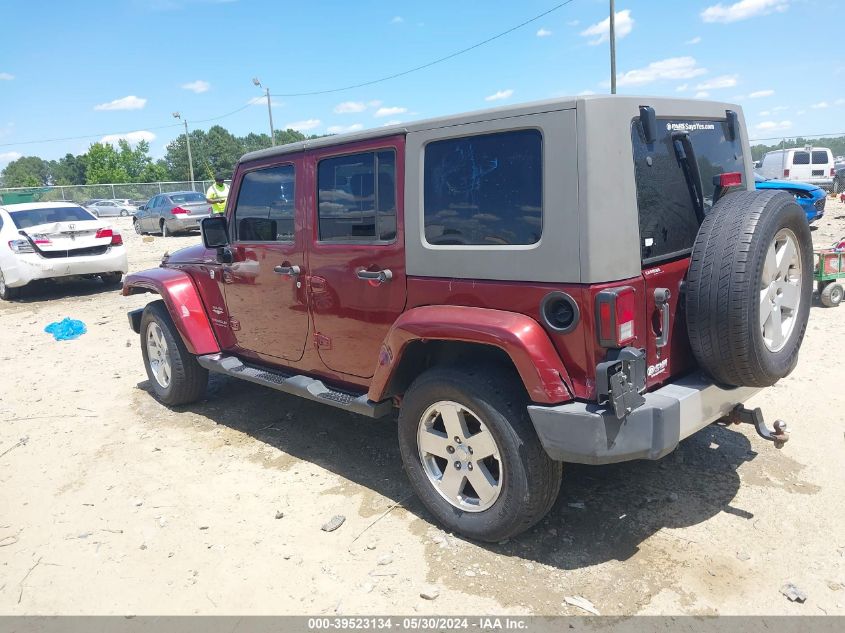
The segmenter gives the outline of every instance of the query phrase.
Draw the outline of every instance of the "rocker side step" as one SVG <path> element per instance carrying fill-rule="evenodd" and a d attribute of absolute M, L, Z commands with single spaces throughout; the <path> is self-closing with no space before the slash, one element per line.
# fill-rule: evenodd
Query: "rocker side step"
<path fill-rule="evenodd" d="M 390 415 L 392 411 L 392 402 L 388 400 L 376 402 L 368 400 L 366 394 L 357 395 L 331 389 L 319 380 L 302 375 L 290 375 L 244 364 L 237 357 L 220 354 L 210 354 L 196 357 L 199 364 L 210 371 L 221 373 L 314 401 L 337 407 L 347 411 L 374 418 Z"/>

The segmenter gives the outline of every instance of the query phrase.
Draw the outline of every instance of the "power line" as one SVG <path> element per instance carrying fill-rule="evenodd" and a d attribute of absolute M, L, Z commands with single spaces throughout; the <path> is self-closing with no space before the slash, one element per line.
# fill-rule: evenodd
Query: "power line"
<path fill-rule="evenodd" d="M 754 142 L 776 140 L 780 141 L 786 139 L 793 139 L 802 138 L 806 139 L 832 137 L 845 136 L 845 132 L 838 132 L 836 133 L 814 134 L 786 134 L 778 136 L 763 138 L 749 139 L 749 143 Z"/>
<path fill-rule="evenodd" d="M 117 136 L 126 135 L 140 130 L 134 130 L 130 131 L 114 133 L 114 132 L 83 135 L 78 136 L 47 139 L 24 141 L 0 144 L 0 147 L 4 147 L 54 142 L 76 140 L 82 140 L 92 138 L 110 136 Z M 146 130 L 158 130 L 181 126 L 181 124 L 171 124 L 160 126 L 143 128 Z"/>
<path fill-rule="evenodd" d="M 496 40 L 546 16 L 573 2 L 575 0 L 567 0 L 548 10 L 491 37 L 445 56 L 426 63 L 403 71 L 376 79 L 344 87 L 296 93 L 283 93 L 270 95 L 280 97 L 289 97 L 312 96 L 334 93 L 369 86 L 400 77 L 422 70 L 464 54 Z"/>

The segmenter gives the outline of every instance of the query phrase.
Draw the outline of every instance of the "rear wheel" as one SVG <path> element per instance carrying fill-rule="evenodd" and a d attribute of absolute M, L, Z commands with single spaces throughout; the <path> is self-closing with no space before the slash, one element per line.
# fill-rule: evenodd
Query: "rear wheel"
<path fill-rule="evenodd" d="M 121 210 L 120 213 L 120 217 L 126 217 L 128 216 L 128 212 L 125 210 Z"/>
<path fill-rule="evenodd" d="M 160 224 L 161 232 L 162 237 L 167 237 L 171 236 L 171 232 L 168 228 L 166 223 L 163 219 Z"/>
<path fill-rule="evenodd" d="M 123 276 L 122 272 L 114 272 L 110 273 L 104 273 L 99 276 L 105 285 L 116 285 L 120 284 Z"/>
<path fill-rule="evenodd" d="M 543 518 L 555 501 L 561 484 L 562 464 L 551 460 L 545 452 L 534 430 L 526 409 L 527 399 L 516 376 L 510 371 L 469 366 L 433 368 L 417 378 L 404 396 L 399 417 L 399 444 L 405 470 L 417 495 L 438 520 L 448 528 L 471 538 L 487 541 L 499 541 L 526 530 Z"/>
<path fill-rule="evenodd" d="M 189 353 L 162 300 L 147 305 L 142 315 L 140 330 L 142 353 L 145 367 L 154 395 L 164 404 L 174 406 L 195 402 L 203 396 L 207 388 L 208 371 L 199 365 L 195 357 Z"/>
<path fill-rule="evenodd" d="M 5 300 L 11 300 L 15 299 L 19 297 L 21 288 L 12 288 L 6 285 L 5 278 L 3 274 L 2 269 L 0 269 L 0 299 Z"/>
<path fill-rule="evenodd" d="M 823 306 L 828 307 L 836 307 L 841 303 L 845 294 L 845 290 L 842 285 L 835 283 L 828 283 L 822 290 L 820 294 L 820 300 Z"/>

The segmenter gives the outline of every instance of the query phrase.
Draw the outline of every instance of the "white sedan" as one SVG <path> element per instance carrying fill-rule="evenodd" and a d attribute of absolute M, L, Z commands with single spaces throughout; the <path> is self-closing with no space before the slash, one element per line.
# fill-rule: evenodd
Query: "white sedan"
<path fill-rule="evenodd" d="M 13 299 L 23 287 L 34 280 L 73 276 L 100 277 L 106 284 L 117 284 L 128 270 L 127 256 L 121 235 L 78 205 L 60 202 L 36 203 L 0 205 L 0 299 Z"/>

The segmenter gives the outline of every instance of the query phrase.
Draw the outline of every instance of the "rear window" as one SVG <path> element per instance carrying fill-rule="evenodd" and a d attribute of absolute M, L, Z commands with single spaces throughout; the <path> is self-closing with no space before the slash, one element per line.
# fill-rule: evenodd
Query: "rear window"
<path fill-rule="evenodd" d="M 805 151 L 799 151 L 793 153 L 793 165 L 806 165 L 810 164 L 810 153 Z"/>
<path fill-rule="evenodd" d="M 96 220 L 96 218 L 81 207 L 58 207 L 56 208 L 43 208 L 10 212 L 11 219 L 18 229 L 25 229 L 34 226 L 51 223 Z"/>
<path fill-rule="evenodd" d="M 205 202 L 206 200 L 205 195 L 198 193 L 186 193 L 182 194 L 170 194 L 169 197 L 173 202 L 178 204 L 182 203 Z"/>
<path fill-rule="evenodd" d="M 721 173 L 740 172 L 745 178 L 745 166 L 740 139 L 729 141 L 725 121 L 695 121 L 658 118 L 658 138 L 652 146 L 646 143 L 638 119 L 632 126 L 632 136 L 642 256 L 643 263 L 648 264 L 686 255 L 690 253 L 701 222 L 696 211 L 697 205 L 684 173 L 683 164 L 676 151 L 673 136 L 687 134 L 694 151 L 702 186 L 704 216 L 711 210 L 717 187 L 712 180 Z"/>
<path fill-rule="evenodd" d="M 827 164 L 829 161 L 828 153 L 825 151 L 812 151 L 812 164 Z"/>

